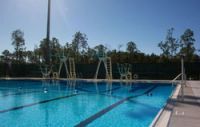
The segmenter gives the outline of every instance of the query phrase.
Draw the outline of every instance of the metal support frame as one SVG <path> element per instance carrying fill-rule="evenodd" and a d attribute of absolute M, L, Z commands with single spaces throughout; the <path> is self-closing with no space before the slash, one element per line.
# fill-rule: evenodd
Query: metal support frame
<path fill-rule="evenodd" d="M 76 74 L 75 65 L 74 58 L 69 58 L 69 78 L 74 79 L 76 78 Z"/>
<path fill-rule="evenodd" d="M 106 79 L 111 80 L 112 80 L 112 65 L 111 58 L 109 57 L 102 57 L 104 58 L 99 58 L 99 62 L 98 63 L 96 72 L 94 78 L 97 79 L 99 70 L 101 63 L 105 64 L 104 65 L 104 67 L 106 71 Z"/>
<path fill-rule="evenodd" d="M 63 56 L 61 57 L 60 58 L 60 64 L 58 74 L 59 78 L 60 76 L 61 70 L 63 65 L 64 65 L 66 72 L 67 77 L 69 74 L 68 67 L 67 66 L 67 62 L 66 64 L 67 60 L 67 57 Z"/>
<path fill-rule="evenodd" d="M 182 54 L 181 59 L 181 74 L 182 72 L 181 79 L 181 100 L 184 101 L 184 92 L 185 80 L 185 76 L 184 63 L 184 57 Z"/>
<path fill-rule="evenodd" d="M 131 65 L 126 63 L 127 64 L 118 64 L 118 70 L 120 74 L 120 80 L 124 79 L 125 78 L 127 80 L 132 80 L 132 73 L 130 72 L 131 68 Z"/>

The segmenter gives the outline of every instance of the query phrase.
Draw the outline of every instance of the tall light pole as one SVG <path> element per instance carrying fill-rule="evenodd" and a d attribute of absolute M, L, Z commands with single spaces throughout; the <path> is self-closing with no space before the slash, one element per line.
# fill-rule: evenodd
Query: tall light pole
<path fill-rule="evenodd" d="M 47 19 L 47 33 L 46 37 L 47 43 L 47 61 L 45 62 L 49 63 L 50 61 L 50 20 L 51 6 L 51 0 L 48 0 L 48 6 Z"/>
<path fill-rule="evenodd" d="M 184 100 L 184 92 L 185 78 L 184 80 L 185 76 L 184 61 L 184 56 L 185 55 L 181 54 L 181 74 L 182 72 L 181 79 L 181 98 L 183 102 Z"/>

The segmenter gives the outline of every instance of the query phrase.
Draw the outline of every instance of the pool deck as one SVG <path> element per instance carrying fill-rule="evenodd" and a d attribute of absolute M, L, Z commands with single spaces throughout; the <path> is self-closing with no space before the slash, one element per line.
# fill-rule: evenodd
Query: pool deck
<path fill-rule="evenodd" d="M 179 95 L 176 101 L 175 99 L 175 103 L 172 115 L 168 125 L 170 127 L 184 127 L 182 126 L 189 127 L 199 127 L 200 125 L 200 81 L 187 81 L 187 85 L 184 90 L 184 101 L 180 101 L 180 97 Z M 180 93 L 179 94 L 180 96 Z"/>
<path fill-rule="evenodd" d="M 186 87 L 184 87 L 184 98 L 183 102 L 181 98 L 180 85 L 179 86 L 178 91 L 178 95 L 177 92 L 176 90 L 174 94 L 172 97 L 168 102 L 161 115 L 155 126 L 158 127 L 199 127 L 200 125 L 200 81 L 187 81 L 186 83 Z M 177 98 L 176 95 L 177 94 Z"/>

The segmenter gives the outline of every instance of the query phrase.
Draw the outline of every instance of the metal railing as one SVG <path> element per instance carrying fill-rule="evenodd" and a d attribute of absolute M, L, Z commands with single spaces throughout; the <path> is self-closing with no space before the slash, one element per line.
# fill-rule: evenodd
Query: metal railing
<path fill-rule="evenodd" d="M 182 76 L 182 73 L 178 74 L 172 81 L 171 79 L 172 85 L 172 86 L 176 84 L 174 83 L 178 83 L 177 82 L 176 80 Z"/>

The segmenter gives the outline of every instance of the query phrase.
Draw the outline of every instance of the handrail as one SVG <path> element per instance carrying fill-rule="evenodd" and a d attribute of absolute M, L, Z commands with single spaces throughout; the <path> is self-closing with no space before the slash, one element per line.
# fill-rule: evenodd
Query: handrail
<path fill-rule="evenodd" d="M 173 82 L 179 78 L 182 74 L 181 72 L 180 74 L 175 77 L 172 81 Z"/>
<path fill-rule="evenodd" d="M 175 82 L 181 75 L 182 77 L 182 73 L 178 74 L 172 81 L 171 79 L 172 85 L 173 87 Z"/>
<path fill-rule="evenodd" d="M 181 75 L 182 77 L 182 73 L 180 73 L 180 74 L 176 76 L 173 80 L 171 80 L 172 84 L 173 86 L 175 82 Z M 186 74 L 184 72 L 183 77 L 183 84 L 187 85 L 186 84 Z"/>

